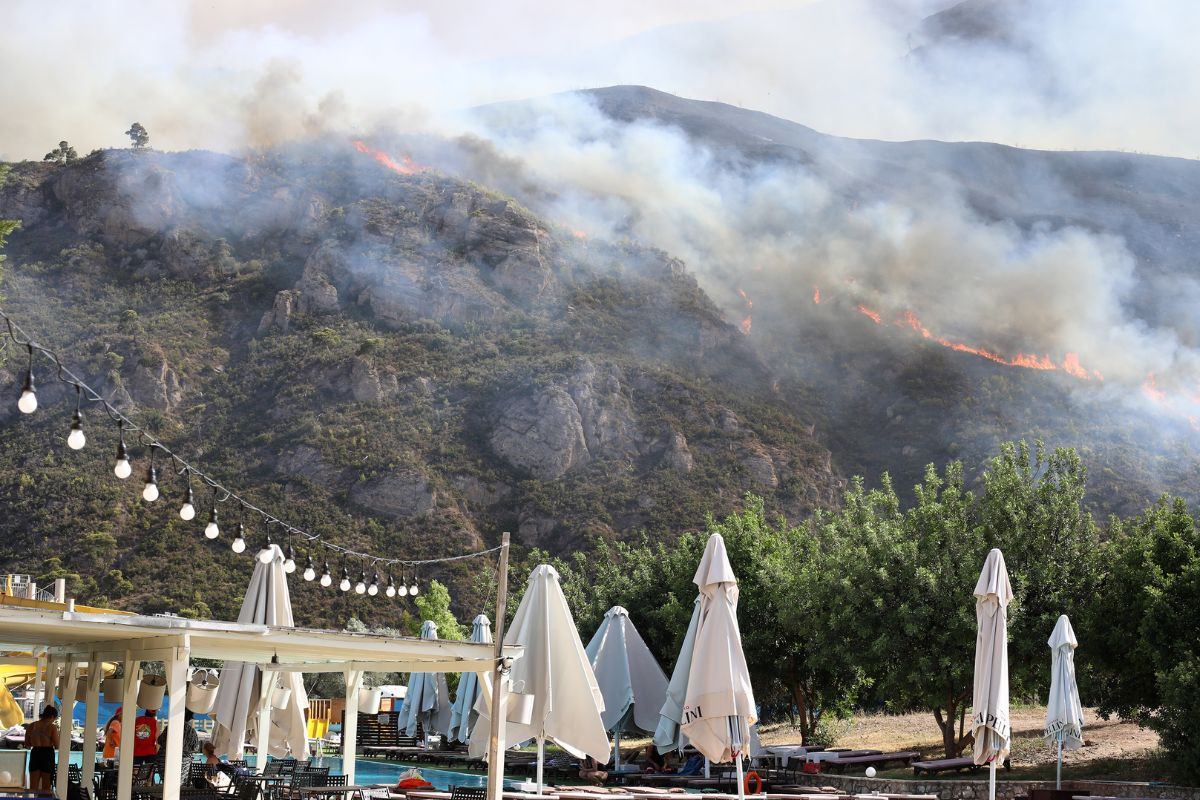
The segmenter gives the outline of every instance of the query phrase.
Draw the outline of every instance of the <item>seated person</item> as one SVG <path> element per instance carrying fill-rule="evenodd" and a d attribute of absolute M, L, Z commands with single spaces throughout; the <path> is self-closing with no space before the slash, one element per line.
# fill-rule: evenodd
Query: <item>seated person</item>
<path fill-rule="evenodd" d="M 216 754 L 215 747 L 209 740 L 203 744 L 202 751 L 211 773 L 207 780 L 210 785 L 215 784 L 219 775 L 224 774 L 232 780 L 238 775 L 250 771 L 220 760 Z M 202 785 L 195 788 L 207 788 Z"/>
<path fill-rule="evenodd" d="M 645 750 L 645 756 L 646 762 L 642 770 L 647 774 L 654 773 L 668 773 L 674 771 L 670 763 L 672 752 L 664 754 L 659 752 L 653 744 L 648 744 Z"/>
<path fill-rule="evenodd" d="M 597 786 L 602 785 L 608 776 L 608 772 L 602 769 L 595 759 L 589 756 L 583 763 L 579 772 L 579 778 L 590 781 Z"/>

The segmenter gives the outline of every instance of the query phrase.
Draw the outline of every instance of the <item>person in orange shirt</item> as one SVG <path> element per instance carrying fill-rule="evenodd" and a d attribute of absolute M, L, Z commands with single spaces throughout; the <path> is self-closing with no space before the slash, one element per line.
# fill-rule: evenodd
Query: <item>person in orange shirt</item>
<path fill-rule="evenodd" d="M 106 724 L 104 730 L 104 746 L 102 756 L 105 759 L 113 759 L 118 757 L 120 744 L 121 726 L 120 717 L 122 708 L 118 708 L 111 719 Z"/>

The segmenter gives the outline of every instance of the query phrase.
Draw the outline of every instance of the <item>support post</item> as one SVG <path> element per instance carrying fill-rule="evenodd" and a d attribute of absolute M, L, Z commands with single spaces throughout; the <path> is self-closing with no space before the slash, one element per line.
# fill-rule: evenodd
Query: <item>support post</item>
<path fill-rule="evenodd" d="M 614 731 L 614 755 L 613 759 L 614 763 L 614 772 L 620 774 L 621 770 L 620 737 L 621 730 L 619 728 Z"/>
<path fill-rule="evenodd" d="M 359 708 L 359 690 L 362 686 L 363 670 L 350 669 L 345 672 L 346 693 L 345 704 L 345 716 L 342 735 L 342 770 L 348 784 L 353 785 L 355 781 L 355 764 L 357 744 L 357 727 Z"/>
<path fill-rule="evenodd" d="M 70 754 L 73 707 L 76 688 L 78 665 L 72 662 L 68 662 L 64 664 L 65 677 L 61 684 L 62 688 L 61 705 L 59 719 L 60 725 L 57 769 L 55 781 L 57 797 L 61 800 L 67 800 L 68 766 Z"/>
<path fill-rule="evenodd" d="M 121 728 L 117 794 L 117 800 L 131 800 L 135 735 L 134 727 L 137 715 L 136 703 L 140 676 L 140 661 L 135 659 L 133 652 L 126 649 L 124 659 L 124 675 L 122 682 Z"/>
<path fill-rule="evenodd" d="M 272 698 L 274 688 L 278 678 L 278 672 L 259 669 L 260 681 L 260 692 L 255 729 L 255 746 L 256 750 L 255 761 L 256 772 L 260 775 L 264 773 L 268 759 L 269 739 L 271 724 Z"/>
<path fill-rule="evenodd" d="M 538 749 L 536 772 L 537 793 L 540 797 L 544 791 L 544 771 L 545 749 L 545 741 L 544 736 L 537 739 Z"/>
<path fill-rule="evenodd" d="M 1057 756 L 1056 779 L 1056 789 L 1061 791 L 1062 758 L 1063 746 L 1062 733 L 1057 738 Z"/>
<path fill-rule="evenodd" d="M 95 754 L 97 750 L 97 732 L 99 705 L 99 692 L 103 670 L 103 664 L 94 654 L 88 660 L 87 691 L 85 699 L 85 712 L 82 769 L 82 786 L 93 787 L 95 763 Z"/>
<path fill-rule="evenodd" d="M 997 766 L 995 757 L 991 761 L 989 771 L 989 800 L 995 800 L 996 796 L 996 770 Z"/>
<path fill-rule="evenodd" d="M 488 761 L 487 800 L 501 800 L 503 791 L 506 716 L 507 702 L 504 690 L 507 670 L 503 667 L 502 652 L 505 631 L 507 592 L 508 562 L 510 539 L 509 531 L 502 534 L 499 566 L 497 604 L 495 617 L 494 662 L 492 673 L 492 699 Z"/>
<path fill-rule="evenodd" d="M 181 646 L 173 649 L 173 659 L 164 665 L 166 669 L 167 691 L 170 699 L 168 712 L 166 746 L 163 768 L 163 800 L 179 800 L 180 789 L 183 778 L 182 767 L 184 757 L 183 744 L 185 722 L 187 668 L 190 656 L 190 646 Z"/>
<path fill-rule="evenodd" d="M 35 669 L 31 718 L 35 720 L 39 717 L 40 711 L 43 704 L 44 687 L 46 683 L 47 675 L 49 668 L 48 656 L 42 654 L 38 656 L 38 662 Z"/>

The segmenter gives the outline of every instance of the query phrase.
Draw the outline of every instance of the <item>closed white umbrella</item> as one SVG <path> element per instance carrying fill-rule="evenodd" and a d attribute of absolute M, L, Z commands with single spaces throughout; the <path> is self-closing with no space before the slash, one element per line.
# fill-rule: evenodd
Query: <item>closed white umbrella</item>
<path fill-rule="evenodd" d="M 999 549 L 992 549 L 988 555 L 974 591 L 978 623 L 973 692 L 973 706 L 974 764 L 990 764 L 989 779 L 989 800 L 994 800 L 996 767 L 1008 754 L 1011 742 L 1009 707 L 1009 677 L 1007 647 L 1007 607 L 1012 597 L 1012 590 L 1003 555 Z"/>
<path fill-rule="evenodd" d="M 667 678 L 632 622 L 625 607 L 615 606 L 607 611 L 600 626 L 587 646 L 586 651 L 604 699 L 604 710 L 602 717 L 606 730 L 614 733 L 614 767 L 620 771 L 620 734 L 626 731 L 653 733 L 656 729 L 667 689 Z"/>
<path fill-rule="evenodd" d="M 549 565 L 539 565 L 530 575 L 525 593 L 505 637 L 504 644 L 524 646 L 523 656 L 515 661 L 510 673 L 514 692 L 533 695 L 531 716 L 528 722 L 508 721 L 506 739 L 512 743 L 536 739 L 539 746 L 537 781 L 539 795 L 543 790 L 544 745 L 548 738 L 579 759 L 588 755 L 602 763 L 608 759 L 609 743 L 602 718 L 604 701 L 560 585 L 558 573 Z M 472 756 L 481 758 L 487 747 L 489 735 L 488 725 L 476 724 L 471 735 L 470 751 Z M 476 708 L 485 719 L 491 712 L 477 703 Z"/>
<path fill-rule="evenodd" d="M 1044 738 L 1057 741 L 1057 761 L 1056 788 L 1061 788 L 1062 754 L 1064 749 L 1073 750 L 1083 746 L 1082 728 L 1083 716 L 1076 681 L 1074 665 L 1074 651 L 1078 645 L 1073 629 L 1067 616 L 1061 614 L 1047 643 L 1052 651 L 1052 668 L 1051 683 L 1047 706 L 1047 716 Z"/>
<path fill-rule="evenodd" d="M 226 753 L 232 758 L 242 758 L 247 736 L 258 736 L 258 710 L 265 697 L 262 691 L 262 670 L 255 665 L 242 662 L 225 662 L 212 713 L 215 722 L 213 742 L 218 753 Z M 293 628 L 294 621 L 283 563 L 285 555 L 277 545 L 270 545 L 270 557 L 267 563 L 256 557 L 253 573 L 237 622 Z M 291 754 L 307 754 L 308 744 L 305 714 L 309 704 L 300 672 L 275 673 L 282 689 L 290 689 L 290 697 L 285 708 L 271 708 L 268 741 L 268 754 L 279 757 Z M 259 761 L 265 763 L 266 754 L 258 753 Z"/>
<path fill-rule="evenodd" d="M 681 731 L 705 757 L 714 762 L 735 761 L 739 797 L 743 797 L 742 762 L 750 737 L 749 728 L 758 721 L 755 703 L 737 621 L 738 585 L 727 555 L 723 538 L 714 533 L 708 540 L 701 562 L 693 579 L 700 591 L 700 610 L 683 709 Z"/>
<path fill-rule="evenodd" d="M 681 730 L 683 712 L 697 629 L 700 618 L 700 596 L 694 602 L 693 612 L 672 674 L 668 686 L 653 739 L 654 746 L 663 753 L 673 750 L 680 752 L 687 746 L 687 740 Z"/>
<path fill-rule="evenodd" d="M 444 673 L 431 673 L 415 672 L 410 674 L 405 699 L 398 717 L 398 726 L 409 736 L 416 736 L 419 724 L 427 737 L 432 733 L 446 733 L 451 721 L 450 696 Z M 428 620 L 423 623 L 420 635 L 422 639 L 437 639 L 437 624 Z"/>
<path fill-rule="evenodd" d="M 480 691 L 479 675 L 475 673 L 461 673 L 456 695 L 451 710 L 451 715 L 447 737 L 452 741 L 456 740 L 466 744 L 469 740 L 470 732 L 476 721 L 478 714 L 473 710 Z M 473 620 L 472 631 L 469 641 L 477 643 L 493 643 L 490 619 L 481 614 Z"/>

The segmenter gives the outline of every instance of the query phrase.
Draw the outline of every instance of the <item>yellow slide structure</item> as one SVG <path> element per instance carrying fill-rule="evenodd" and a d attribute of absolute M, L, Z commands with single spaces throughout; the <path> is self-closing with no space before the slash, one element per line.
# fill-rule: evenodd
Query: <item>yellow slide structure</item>
<path fill-rule="evenodd" d="M 36 668 L 32 665 L 0 665 L 0 730 L 23 724 L 24 720 L 24 713 L 10 691 L 31 682 L 35 678 Z M 111 662 L 104 662 L 101 672 L 106 676 L 110 676 L 115 672 L 116 664 Z M 86 669 L 81 670 L 81 676 L 86 675 Z"/>

